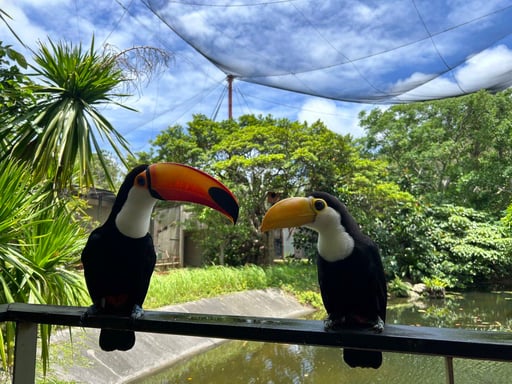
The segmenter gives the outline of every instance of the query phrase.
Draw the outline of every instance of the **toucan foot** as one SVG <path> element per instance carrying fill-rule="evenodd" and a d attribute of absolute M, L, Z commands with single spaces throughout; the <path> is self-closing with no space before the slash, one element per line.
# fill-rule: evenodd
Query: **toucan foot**
<path fill-rule="evenodd" d="M 135 304 L 133 308 L 130 316 L 132 320 L 136 320 L 141 318 L 144 314 L 144 311 L 142 307 L 136 304 Z"/>
<path fill-rule="evenodd" d="M 345 317 L 337 318 L 331 318 L 330 316 L 324 320 L 324 330 L 327 331 L 340 329 L 345 327 L 346 325 L 346 319 Z"/>
<path fill-rule="evenodd" d="M 344 316 L 337 318 L 333 318 L 330 314 L 324 321 L 324 329 L 327 331 L 333 331 L 350 328 L 359 329 L 369 328 L 377 333 L 381 333 L 384 329 L 384 321 L 378 315 L 376 321 L 371 321 L 362 317 L 358 316 Z"/>
<path fill-rule="evenodd" d="M 379 317 L 381 316 L 377 316 L 377 320 L 375 324 L 372 326 L 372 330 L 373 330 L 377 333 L 382 333 L 382 332 L 384 329 L 384 325 L 385 325 L 384 321 Z"/>

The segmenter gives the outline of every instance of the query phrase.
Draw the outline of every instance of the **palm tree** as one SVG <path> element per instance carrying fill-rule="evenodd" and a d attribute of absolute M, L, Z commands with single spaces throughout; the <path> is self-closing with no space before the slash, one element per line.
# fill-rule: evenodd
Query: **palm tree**
<path fill-rule="evenodd" d="M 73 174 L 78 174 L 78 182 L 80 186 L 88 186 L 93 184 L 92 167 L 93 152 L 97 153 L 99 161 L 107 176 L 108 181 L 112 183 L 108 168 L 108 162 L 102 154 L 102 140 L 106 141 L 122 161 L 130 152 L 127 142 L 121 135 L 99 111 L 98 107 L 107 104 L 114 104 L 131 110 L 114 99 L 125 95 L 115 93 L 116 88 L 124 81 L 123 73 L 116 63 L 116 56 L 108 53 L 100 54 L 95 51 L 93 38 L 89 50 L 84 50 L 81 44 L 77 46 L 60 42 L 56 44 L 51 41 L 47 44 L 40 43 L 39 50 L 34 56 L 35 64 L 30 67 L 35 71 L 34 77 L 43 83 L 34 87 L 33 92 L 38 101 L 17 120 L 18 128 L 10 138 L 12 145 L 11 155 L 29 161 L 32 165 L 35 176 L 40 180 L 52 180 L 54 190 L 61 190 L 70 185 Z"/>
<path fill-rule="evenodd" d="M 76 270 L 81 250 L 85 244 L 86 236 L 83 226 L 77 223 L 72 208 L 74 197 L 59 193 L 77 181 L 80 186 L 91 186 L 99 164 L 110 186 L 114 185 L 111 155 L 101 146 L 106 142 L 122 162 L 130 153 L 128 144 L 100 112 L 98 107 L 112 103 L 129 109 L 114 100 L 122 95 L 114 92 L 124 81 L 124 70 L 129 69 L 129 75 L 137 70 L 137 63 L 131 67 L 124 52 L 99 54 L 94 50 L 94 38 L 89 49 L 50 41 L 48 45 L 41 43 L 34 59 L 32 81 L 20 71 L 17 65 L 26 68 L 26 62 L 21 54 L 0 43 L 0 170 L 0 285 L 0 303 L 25 302 L 64 305 L 86 304 L 86 291 L 82 276 Z M 9 323 L 0 324 L 0 374 L 7 372 L 13 357 L 14 324 Z M 164 52 L 157 50 L 154 56 L 142 61 L 143 75 L 156 68 L 158 55 L 163 58 L 160 64 L 166 64 Z M 43 368 L 47 363 L 50 329 L 49 325 L 41 325 Z M 141 55 L 153 51 L 147 47 L 140 51 Z M 134 48 L 126 52 L 132 54 L 139 51 Z M 0 20 L 4 20 L 0 9 Z"/>
<path fill-rule="evenodd" d="M 0 284 L 0 303 L 25 302 L 64 305 L 85 304 L 86 291 L 82 276 L 76 270 L 80 252 L 85 243 L 86 237 L 83 227 L 76 222 L 72 208 L 73 197 L 56 194 L 77 181 L 80 186 L 91 186 L 99 162 L 110 185 L 114 183 L 111 173 L 111 156 L 101 147 L 104 140 L 123 163 L 129 151 L 128 144 L 99 111 L 98 107 L 112 103 L 129 109 L 114 100 L 121 95 L 114 92 L 123 82 L 126 62 L 119 64 L 124 52 L 99 54 L 94 50 L 94 38 L 89 49 L 83 50 L 81 45 L 76 46 L 59 43 L 40 44 L 39 52 L 35 53 L 33 69 L 33 82 L 15 68 L 17 64 L 25 68 L 26 62 L 23 57 L 11 48 L 0 45 L 0 170 Z M 10 323 L 0 324 L 0 374 L 7 372 L 13 357 L 14 325 Z M 40 325 L 43 366 L 47 363 L 50 329 L 49 325 Z"/>

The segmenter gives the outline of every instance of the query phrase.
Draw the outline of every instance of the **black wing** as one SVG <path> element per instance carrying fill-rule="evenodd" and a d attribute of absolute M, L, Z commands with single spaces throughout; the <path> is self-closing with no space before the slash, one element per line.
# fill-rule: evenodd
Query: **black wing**
<path fill-rule="evenodd" d="M 149 234 L 144 238 L 143 251 L 141 255 L 140 263 L 138 263 L 138 269 L 140 272 L 135 281 L 134 300 L 134 304 L 137 304 L 142 307 L 144 301 L 150 284 L 150 280 L 156 263 L 156 255 L 152 238 Z"/>
<path fill-rule="evenodd" d="M 108 280 L 108 274 L 112 271 L 108 271 L 104 261 L 109 257 L 106 255 L 105 238 L 102 228 L 98 228 L 92 232 L 82 252 L 81 259 L 84 269 L 84 275 L 89 293 L 93 302 L 96 303 L 103 297 L 108 290 L 107 284 Z"/>
<path fill-rule="evenodd" d="M 369 283 L 375 296 L 375 311 L 384 322 L 386 318 L 387 294 L 387 286 L 381 257 L 377 246 L 372 242 L 368 247 L 368 255 L 370 264 L 369 279 Z"/>

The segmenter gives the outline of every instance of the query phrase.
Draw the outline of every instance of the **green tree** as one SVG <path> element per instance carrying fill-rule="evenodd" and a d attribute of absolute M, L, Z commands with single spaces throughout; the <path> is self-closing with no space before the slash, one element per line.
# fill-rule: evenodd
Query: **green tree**
<path fill-rule="evenodd" d="M 403 189 L 418 197 L 423 196 L 432 203 L 451 203 L 487 211 L 497 216 L 506 208 L 512 198 L 512 91 L 508 90 L 494 95 L 484 91 L 462 97 L 436 101 L 395 106 L 384 111 L 376 109 L 368 114 L 364 112 L 360 115 L 362 124 L 368 134 L 361 140 L 367 156 L 385 159 L 389 164 L 390 174 L 395 182 Z"/>
<path fill-rule="evenodd" d="M 93 161 L 92 176 L 94 180 L 94 184 L 95 188 L 109 189 L 118 190 L 123 180 L 123 173 L 116 157 L 111 153 L 104 150 L 100 152 L 102 156 L 108 169 L 108 174 L 110 175 L 110 179 L 113 183 L 113 185 L 110 184 L 109 180 L 97 153 L 93 153 Z"/>
<path fill-rule="evenodd" d="M 27 68 L 25 57 L 11 47 L 13 46 L 6 46 L 0 41 L 0 157 L 10 149 L 9 128 L 18 115 L 25 114 L 31 104 L 32 106 L 36 101 L 31 91 L 32 83 L 28 77 L 20 71 Z"/>
<path fill-rule="evenodd" d="M 89 186 L 99 177 L 108 182 L 101 186 L 112 186 L 116 181 L 112 157 L 102 150 L 104 143 L 109 144 L 121 162 L 129 152 L 127 143 L 100 112 L 99 107 L 109 103 L 124 107 L 114 100 L 121 95 L 115 91 L 130 76 L 141 74 L 147 78 L 158 65 L 157 61 L 164 52 L 150 47 L 132 48 L 126 51 L 99 54 L 95 49 L 93 40 L 89 49 L 64 43 L 41 44 L 34 58 L 35 64 L 30 66 L 32 78 L 22 72 L 28 68 L 25 58 L 10 46 L 4 46 L 0 41 L 0 166 L 3 171 L 0 180 L 0 303 L 23 302 L 69 305 L 83 304 L 85 289 L 82 279 L 76 271 L 80 252 L 87 238 L 82 226 L 76 222 L 77 210 L 82 203 L 75 200 L 70 194 L 56 193 L 72 185 Z M 0 328 L 0 355 L 5 371 L 12 363 L 12 352 L 14 333 L 12 324 L 3 324 Z M 41 325 L 42 355 L 46 368 L 50 327 Z M 0 18 L 17 37 L 6 21 L 7 15 L 0 9 Z M 103 172 L 96 172 L 98 163 Z"/>
<path fill-rule="evenodd" d="M 458 288 L 481 286 L 487 284 L 495 284 L 510 278 L 510 271 L 512 267 L 512 237 L 510 232 L 502 225 L 494 220 L 486 214 L 473 209 L 448 205 L 443 205 L 432 210 L 432 217 L 437 223 L 429 233 L 432 243 L 437 248 L 428 273 L 443 278 Z"/>
<path fill-rule="evenodd" d="M 310 125 L 271 117 L 244 115 L 235 120 L 216 122 L 198 114 L 188 125 L 187 130 L 174 126 L 163 132 L 152 142 L 153 161 L 178 161 L 199 167 L 216 175 L 230 186 L 239 198 L 241 207 L 239 222 L 236 227 L 225 227 L 214 225 L 216 214 L 205 210 L 201 217 L 210 223 L 209 228 L 218 232 L 210 236 L 203 243 L 211 259 L 215 259 L 220 249 L 225 249 L 225 259 L 235 263 L 247 263 L 268 264 L 272 259 L 273 239 L 261 234 L 259 228 L 262 218 L 268 207 L 267 194 L 272 191 L 283 197 L 300 194 L 313 189 L 333 191 L 340 174 L 349 170 L 351 166 L 350 159 L 357 152 L 350 144 L 350 138 L 336 134 L 319 122 Z M 138 154 L 147 160 L 149 154 Z"/>
<path fill-rule="evenodd" d="M 268 264 L 273 259 L 274 245 L 273 234 L 261 234 L 259 230 L 262 218 L 269 206 L 267 199 L 268 193 L 275 193 L 281 198 L 296 195 L 301 195 L 313 190 L 322 190 L 338 195 L 347 205 L 365 231 L 371 235 L 378 235 L 381 240 L 390 241 L 393 237 L 383 229 L 397 211 L 412 209 L 417 201 L 408 193 L 403 191 L 392 181 L 386 161 L 359 157 L 358 149 L 350 137 L 334 133 L 319 121 L 313 124 L 293 122 L 286 119 L 248 115 L 242 116 L 235 120 L 216 122 L 198 114 L 188 125 L 186 130 L 179 126 L 174 126 L 159 134 L 152 144 L 150 152 L 139 154 L 139 161 L 174 161 L 183 162 L 206 170 L 219 177 L 230 186 L 239 198 L 242 213 L 236 226 L 219 226 L 216 213 L 205 209 L 198 215 L 210 229 L 207 235 L 202 234 L 201 240 L 207 261 L 218 262 L 222 259 L 231 264 L 242 264 L 247 263 Z M 296 247 L 304 249 L 309 259 L 316 256 L 315 235 L 311 231 L 299 230 L 294 237 Z M 392 253 L 401 247 L 382 245 Z"/>
<path fill-rule="evenodd" d="M 157 154 L 152 153 L 150 157 L 161 161 L 165 160 L 166 161 L 187 164 L 191 166 L 200 166 L 205 155 L 204 148 L 199 147 L 199 139 L 190 134 L 182 127 L 178 125 L 175 125 L 160 133 L 151 143 L 153 147 L 157 148 Z M 147 160 L 143 156 L 141 160 Z M 142 157 L 140 153 L 138 157 Z"/>

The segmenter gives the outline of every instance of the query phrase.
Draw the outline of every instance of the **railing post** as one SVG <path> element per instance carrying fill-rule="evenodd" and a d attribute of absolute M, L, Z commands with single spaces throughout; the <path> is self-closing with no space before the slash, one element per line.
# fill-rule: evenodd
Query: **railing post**
<path fill-rule="evenodd" d="M 17 322 L 16 327 L 15 350 L 13 380 L 13 384 L 24 384 L 35 383 L 36 352 L 37 344 L 37 323 L 25 322 Z"/>
<path fill-rule="evenodd" d="M 455 383 L 454 376 L 453 361 L 453 357 L 450 357 L 446 356 L 445 359 L 446 380 L 446 383 L 449 384 L 453 384 Z"/>

